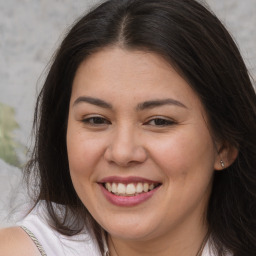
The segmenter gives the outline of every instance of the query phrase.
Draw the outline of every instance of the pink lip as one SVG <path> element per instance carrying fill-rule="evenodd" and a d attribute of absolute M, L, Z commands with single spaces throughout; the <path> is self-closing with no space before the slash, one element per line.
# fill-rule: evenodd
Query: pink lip
<path fill-rule="evenodd" d="M 159 186 L 152 190 L 148 192 L 137 194 L 139 195 L 131 196 L 119 196 L 112 193 L 107 190 L 102 183 L 110 182 L 111 183 L 115 182 L 116 183 L 121 183 L 125 184 L 132 183 L 136 183 L 141 182 L 141 183 L 145 182 L 151 184 L 155 184 L 160 182 L 158 182 L 146 179 L 139 177 L 127 177 L 127 178 L 112 176 L 113 177 L 108 177 L 103 179 L 98 183 L 100 187 L 103 194 L 108 201 L 116 206 L 129 207 L 138 205 L 146 201 L 152 197 L 158 190 L 161 187 Z"/>
<path fill-rule="evenodd" d="M 108 183 L 106 182 L 113 183 L 121 183 L 125 184 L 132 183 L 139 183 L 139 182 L 143 183 L 147 183 L 152 184 L 160 183 L 160 182 L 147 179 L 140 177 L 134 176 L 124 177 L 112 176 L 108 176 L 110 177 L 103 178 L 103 179 L 98 182 L 101 183 Z"/>

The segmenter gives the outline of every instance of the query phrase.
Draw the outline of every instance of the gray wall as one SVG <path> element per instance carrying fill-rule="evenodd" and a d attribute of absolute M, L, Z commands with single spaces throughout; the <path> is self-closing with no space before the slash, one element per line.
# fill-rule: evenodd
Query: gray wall
<path fill-rule="evenodd" d="M 21 177 L 20 166 L 26 162 L 26 151 L 31 142 L 30 134 L 32 123 L 32 119 L 36 95 L 42 83 L 44 75 L 44 70 L 51 56 L 63 37 L 64 33 L 68 26 L 87 9 L 99 1 L 85 0 L 5 0 L 0 0 L 0 114 L 0 225 L 4 226 L 8 223 L 12 223 L 13 219 L 7 220 L 5 217 L 13 207 L 19 205 L 26 197 L 23 192 L 24 190 L 19 184 Z M 209 0 L 206 1 L 217 14 L 235 37 L 250 71 L 256 80 L 256 0 Z"/>

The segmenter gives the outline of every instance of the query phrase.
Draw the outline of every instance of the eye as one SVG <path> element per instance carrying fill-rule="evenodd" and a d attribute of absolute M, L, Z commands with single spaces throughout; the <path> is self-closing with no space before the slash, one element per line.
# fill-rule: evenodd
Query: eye
<path fill-rule="evenodd" d="M 82 120 L 83 123 L 95 126 L 105 125 L 106 124 L 110 124 L 110 122 L 106 119 L 102 117 L 98 116 L 91 116 L 93 117 L 89 117 Z"/>
<path fill-rule="evenodd" d="M 172 120 L 163 118 L 155 118 L 150 120 L 145 124 L 149 125 L 156 126 L 169 126 L 174 124 L 176 123 Z"/>

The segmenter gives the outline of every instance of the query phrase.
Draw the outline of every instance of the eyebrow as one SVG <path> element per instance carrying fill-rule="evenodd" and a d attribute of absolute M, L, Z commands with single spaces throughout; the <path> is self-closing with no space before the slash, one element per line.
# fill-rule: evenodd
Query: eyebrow
<path fill-rule="evenodd" d="M 141 111 L 147 109 L 149 109 L 166 105 L 173 105 L 185 108 L 187 108 L 184 104 L 179 101 L 169 98 L 165 99 L 157 100 L 159 99 L 147 101 L 139 104 L 138 105 L 136 109 Z"/>
<path fill-rule="evenodd" d="M 179 101 L 169 98 L 165 99 L 159 99 L 147 101 L 143 102 L 138 104 L 136 108 L 137 111 L 142 111 L 146 109 L 150 109 L 166 105 L 173 105 L 185 108 L 187 108 L 184 104 Z M 78 97 L 73 104 L 73 106 L 74 106 L 82 102 L 88 103 L 94 105 L 104 108 L 109 109 L 113 109 L 113 106 L 109 103 L 108 103 L 103 100 L 97 98 L 85 96 L 80 96 L 82 97 Z"/>
<path fill-rule="evenodd" d="M 81 96 L 83 97 L 78 97 L 73 104 L 73 106 L 77 105 L 79 103 L 84 102 L 88 103 L 104 108 L 111 109 L 113 108 L 111 104 L 104 101 L 100 99 L 91 97 Z"/>

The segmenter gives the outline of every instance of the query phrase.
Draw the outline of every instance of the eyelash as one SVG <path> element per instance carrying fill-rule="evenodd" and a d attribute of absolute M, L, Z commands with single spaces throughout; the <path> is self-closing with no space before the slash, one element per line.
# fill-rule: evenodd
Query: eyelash
<path fill-rule="evenodd" d="M 93 117 L 89 117 L 82 120 L 83 123 L 88 124 L 92 126 L 98 126 L 107 124 L 111 124 L 110 121 L 109 121 L 103 117 L 97 116 L 91 116 Z M 101 121 L 99 122 L 97 124 L 97 121 Z"/>
<path fill-rule="evenodd" d="M 169 119 L 158 117 L 156 118 L 151 119 L 144 124 L 146 124 L 154 126 L 164 127 L 167 126 L 174 125 L 175 123 L 174 121 Z M 150 124 L 153 120 L 155 124 L 151 125 L 153 124 Z M 158 125 L 157 123 L 158 121 Z"/>
<path fill-rule="evenodd" d="M 176 122 L 173 120 L 168 119 L 159 117 L 155 117 L 157 118 L 153 118 L 143 124 L 144 125 L 148 125 L 162 127 L 170 126 L 175 124 Z M 93 117 L 89 117 L 82 120 L 83 123 L 93 126 L 97 126 L 108 125 L 112 123 L 106 119 L 106 118 L 98 116 L 91 116 Z M 152 122 L 154 122 L 154 124 L 149 124 Z"/>

